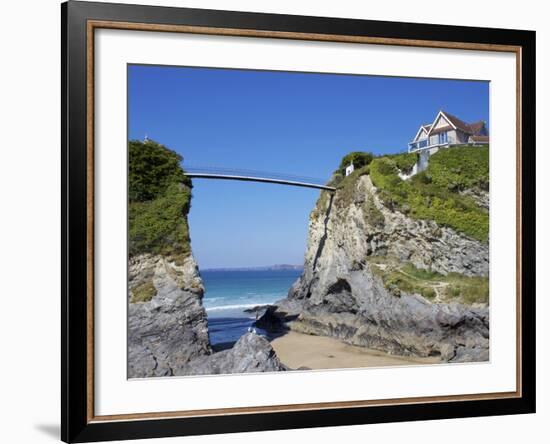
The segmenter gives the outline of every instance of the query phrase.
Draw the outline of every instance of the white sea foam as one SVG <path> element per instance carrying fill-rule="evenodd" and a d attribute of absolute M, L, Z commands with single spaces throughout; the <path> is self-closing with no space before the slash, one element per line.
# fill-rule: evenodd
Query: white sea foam
<path fill-rule="evenodd" d="M 243 304 L 227 305 L 223 306 L 205 307 L 206 311 L 213 311 L 230 310 L 241 309 L 252 308 L 257 306 L 268 305 L 272 304 L 274 301 L 272 302 L 261 302 L 249 304 Z"/>

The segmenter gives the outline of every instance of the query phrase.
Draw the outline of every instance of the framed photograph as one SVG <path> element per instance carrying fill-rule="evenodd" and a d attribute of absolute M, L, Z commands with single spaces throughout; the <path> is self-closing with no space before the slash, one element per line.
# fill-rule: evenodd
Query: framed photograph
<path fill-rule="evenodd" d="M 526 413 L 535 412 L 535 32 L 524 31 L 68 1 L 62 5 L 62 440 L 80 442 Z"/>

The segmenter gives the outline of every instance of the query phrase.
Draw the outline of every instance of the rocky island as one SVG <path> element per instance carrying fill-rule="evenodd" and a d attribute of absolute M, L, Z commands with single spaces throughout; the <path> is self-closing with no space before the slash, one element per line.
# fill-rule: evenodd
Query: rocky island
<path fill-rule="evenodd" d="M 445 362 L 485 361 L 489 359 L 489 340 L 488 275 L 489 271 L 488 210 L 489 203 L 488 148 L 464 146 L 442 150 L 433 156 L 427 170 L 406 181 L 400 179 L 398 174 L 407 173 L 417 161 L 414 154 L 374 157 L 366 153 L 353 153 L 343 160 L 330 182 L 337 188 L 333 194 L 324 190 L 311 214 L 304 272 L 290 290 L 287 297 L 269 308 L 257 324 L 268 331 L 281 333 L 288 331 L 335 338 L 348 344 L 379 350 L 390 354 L 417 357 L 438 357 Z M 345 166 L 351 161 L 359 168 L 344 178 Z"/>
<path fill-rule="evenodd" d="M 133 141 L 129 142 L 129 263 L 128 326 L 128 378 L 270 371 L 278 371 L 286 369 L 276 357 L 270 344 L 265 338 L 253 333 L 244 334 L 231 349 L 218 352 L 212 350 L 209 338 L 207 315 L 202 303 L 204 289 L 197 265 L 191 253 L 187 216 L 190 208 L 192 185 L 180 166 L 181 158 L 178 154 L 150 140 L 146 142 Z"/>

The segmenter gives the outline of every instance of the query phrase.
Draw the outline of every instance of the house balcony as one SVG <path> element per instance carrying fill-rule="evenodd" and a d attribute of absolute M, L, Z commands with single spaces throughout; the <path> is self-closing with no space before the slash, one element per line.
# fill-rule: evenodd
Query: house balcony
<path fill-rule="evenodd" d="M 410 142 L 408 145 L 408 153 L 423 151 L 434 148 L 447 147 L 451 146 L 452 144 L 448 142 L 437 143 L 430 145 L 428 145 L 428 139 L 424 139 L 426 140 L 422 140 L 415 142 Z"/>
<path fill-rule="evenodd" d="M 411 142 L 407 145 L 409 146 L 408 151 L 410 152 L 417 151 L 421 149 L 426 148 L 428 144 L 428 139 L 424 139 L 426 140 L 415 141 L 417 142 Z"/>

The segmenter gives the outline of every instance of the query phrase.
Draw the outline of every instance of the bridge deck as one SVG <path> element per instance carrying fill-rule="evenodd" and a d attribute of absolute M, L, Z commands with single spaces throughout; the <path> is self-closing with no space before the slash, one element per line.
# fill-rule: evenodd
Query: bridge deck
<path fill-rule="evenodd" d="M 302 187 L 320 189 L 333 192 L 337 189 L 324 185 L 299 181 L 264 177 L 250 176 L 231 174 L 225 174 L 202 172 L 186 172 L 186 175 L 191 178 L 219 179 L 224 180 L 231 180 L 250 181 L 267 183 L 271 183 Z"/>

